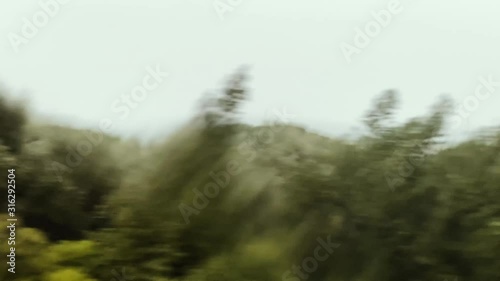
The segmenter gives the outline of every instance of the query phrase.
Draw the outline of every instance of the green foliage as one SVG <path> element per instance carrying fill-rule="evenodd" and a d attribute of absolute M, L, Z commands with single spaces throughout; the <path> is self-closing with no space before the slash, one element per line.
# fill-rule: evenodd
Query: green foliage
<path fill-rule="evenodd" d="M 23 128 L 27 120 L 24 108 L 17 103 L 12 102 L 7 100 L 4 96 L 0 90 L 0 145 L 6 146 L 10 152 L 16 154 L 20 152 L 22 147 L 23 139 Z"/>
<path fill-rule="evenodd" d="M 492 131 L 455 145 L 443 143 L 442 136 L 450 109 L 450 100 L 440 99 L 427 115 L 399 124 L 393 121 L 399 97 L 395 91 L 384 92 L 364 118 L 370 133 L 355 140 L 331 139 L 292 125 L 270 125 L 254 127 L 238 123 L 237 112 L 249 93 L 244 85 L 247 75 L 242 71 L 231 78 L 219 96 L 212 96 L 196 118 L 163 143 L 149 146 L 104 135 L 76 165 L 68 165 L 68 153 L 89 136 L 89 131 L 46 125 L 24 124 L 22 110 L 0 100 L 0 141 L 0 169 L 16 168 L 18 191 L 16 199 L 19 217 L 18 242 L 18 280 L 48 281 L 67 280 L 96 280 L 243 281 L 270 280 L 297 281 L 303 279 L 291 271 L 315 254 L 320 238 L 341 245 L 307 274 L 307 280 L 398 280 L 500 280 L 500 132 Z M 4 225 L 0 240 L 6 240 L 8 233 Z M 5 256 L 10 250 L 2 244 L 1 255 Z M 6 119 L 18 120 L 6 126 Z M 99 132 L 90 132 L 95 138 L 99 139 Z M 209 195 L 206 190 L 209 186 L 215 194 Z M 6 273 L 7 266 L 3 264 L 1 270 Z M 263 140 L 263 133 L 272 136 Z"/>
<path fill-rule="evenodd" d="M 67 269 L 63 269 L 53 272 L 49 273 L 44 276 L 43 281 L 65 281 L 69 280 L 76 281 L 96 281 L 96 279 L 93 279 L 89 277 L 89 276 L 77 269 L 69 268 L 65 268 Z"/>

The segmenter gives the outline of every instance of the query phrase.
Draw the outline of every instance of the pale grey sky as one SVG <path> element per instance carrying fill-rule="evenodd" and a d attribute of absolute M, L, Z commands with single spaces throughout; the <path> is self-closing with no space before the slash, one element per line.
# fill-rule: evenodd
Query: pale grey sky
<path fill-rule="evenodd" d="M 31 38 L 23 37 L 24 18 L 33 23 L 45 10 L 39 5 L 50 1 L 0 1 L 0 82 L 14 95 L 29 97 L 33 110 L 42 115 L 56 116 L 58 121 L 96 129 L 101 119 L 113 119 L 116 133 L 149 136 L 179 125 L 192 115 L 197 101 L 205 91 L 219 89 L 226 76 L 243 64 L 251 65 L 251 98 L 245 107 L 245 119 L 256 123 L 267 117 L 268 110 L 285 107 L 297 116 L 295 121 L 326 133 L 343 133 L 349 128 L 360 124 L 360 119 L 376 95 L 387 89 L 399 89 L 402 98 L 401 119 L 425 113 L 440 94 L 447 93 L 460 102 L 473 95 L 481 77 L 491 76 L 494 81 L 500 81 L 500 4 L 497 0 L 400 0 L 402 11 L 391 15 L 391 21 L 371 38 L 371 43 L 352 56 L 349 64 L 340 47 L 343 42 L 354 46 L 355 28 L 363 28 L 375 18 L 372 14 L 388 7 L 390 0 L 337 1 L 333 0 L 215 0 L 72 0 L 48 8 L 52 13 L 45 25 L 41 25 Z M 123 120 L 111 108 L 112 103 L 142 83 L 148 66 L 157 66 L 170 75 Z M 457 131 L 465 131 L 481 127 L 500 124 L 500 85 L 488 98 L 480 100 Z M 234 5 L 222 15 L 214 8 L 214 3 L 220 7 Z"/>

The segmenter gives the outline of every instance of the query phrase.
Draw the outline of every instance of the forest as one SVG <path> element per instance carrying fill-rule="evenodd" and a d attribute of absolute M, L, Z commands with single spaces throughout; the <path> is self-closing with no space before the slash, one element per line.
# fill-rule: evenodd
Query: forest
<path fill-rule="evenodd" d="M 134 139 L 126 139 L 101 132 L 36 121 L 22 101 L 0 91 L 0 173 L 3 177 L 0 222 L 1 280 L 36 281 L 307 281 L 500 281 L 500 128 L 487 128 L 457 143 L 446 143 L 447 122 L 453 111 L 453 102 L 447 97 L 438 98 L 427 114 L 397 123 L 395 117 L 401 101 L 398 91 L 389 90 L 376 97 L 363 118 L 365 132 L 353 139 L 325 136 L 293 123 L 275 119 L 253 126 L 241 122 L 242 104 L 248 101 L 248 72 L 235 72 L 218 94 L 204 99 L 198 113 L 181 128 L 165 139 L 146 145 Z M 11 169 L 15 170 L 15 211 L 16 215 L 15 276 L 9 270 L 8 256 L 10 252 L 7 178 Z"/>

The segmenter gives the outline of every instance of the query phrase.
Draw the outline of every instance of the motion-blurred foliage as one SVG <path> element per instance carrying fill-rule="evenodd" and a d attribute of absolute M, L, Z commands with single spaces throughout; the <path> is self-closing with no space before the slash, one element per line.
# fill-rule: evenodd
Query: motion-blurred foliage
<path fill-rule="evenodd" d="M 500 135 L 497 130 L 453 145 L 442 141 L 446 118 L 450 112 L 450 100 L 441 99 L 427 115 L 398 124 L 392 119 L 398 103 L 398 93 L 389 90 L 380 97 L 366 115 L 365 122 L 369 132 L 355 140 L 327 138 L 288 123 L 253 127 L 238 123 L 238 109 L 247 96 L 245 72 L 238 72 L 220 95 L 206 100 L 199 115 L 161 145 L 142 146 L 136 141 L 103 135 L 87 156 L 68 156 L 78 143 L 90 134 L 99 140 L 99 133 L 34 123 L 22 107 L 0 96 L 0 170 L 15 168 L 17 177 L 16 204 L 18 217 L 16 279 L 28 281 L 132 280 L 243 281 L 269 280 L 299 281 L 299 275 L 284 274 L 313 254 L 318 237 L 329 237 L 340 246 L 312 272 L 307 273 L 307 280 L 388 280 L 468 280 L 487 281 L 500 280 Z M 210 183 L 219 190 L 215 195 L 204 194 L 204 187 Z M 7 266 L 2 262 L 0 280 L 8 280 Z M 1 254 L 4 258 L 9 251 L 5 242 L 1 244 Z M 8 235 L 3 225 L 2 242 Z M 4 200 L 2 210 L 8 209 Z"/>

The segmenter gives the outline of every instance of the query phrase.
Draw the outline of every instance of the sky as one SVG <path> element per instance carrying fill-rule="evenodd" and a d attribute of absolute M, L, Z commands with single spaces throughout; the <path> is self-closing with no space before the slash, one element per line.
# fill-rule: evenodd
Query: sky
<path fill-rule="evenodd" d="M 256 124 L 269 119 L 269 111 L 285 109 L 294 115 L 293 122 L 325 134 L 355 133 L 359 129 L 363 115 L 377 96 L 387 89 L 397 89 L 402 101 L 398 121 L 425 114 L 441 94 L 448 94 L 462 110 L 452 132 L 465 134 L 485 126 L 500 125 L 500 2 L 496 0 L 398 0 L 370 0 L 348 1 L 326 0 L 106 0 L 0 1 L 0 83 L 9 95 L 28 100 L 30 108 L 38 118 L 48 118 L 54 122 L 79 127 L 97 129 L 103 119 L 112 120 L 114 133 L 145 138 L 166 134 L 183 124 L 193 116 L 198 102 L 204 94 L 220 90 L 228 76 L 242 65 L 250 65 L 250 97 L 243 109 L 243 120 Z M 125 104 L 121 97 L 144 85 L 144 80 L 150 80 L 145 99 L 120 113 L 117 109 Z"/>

